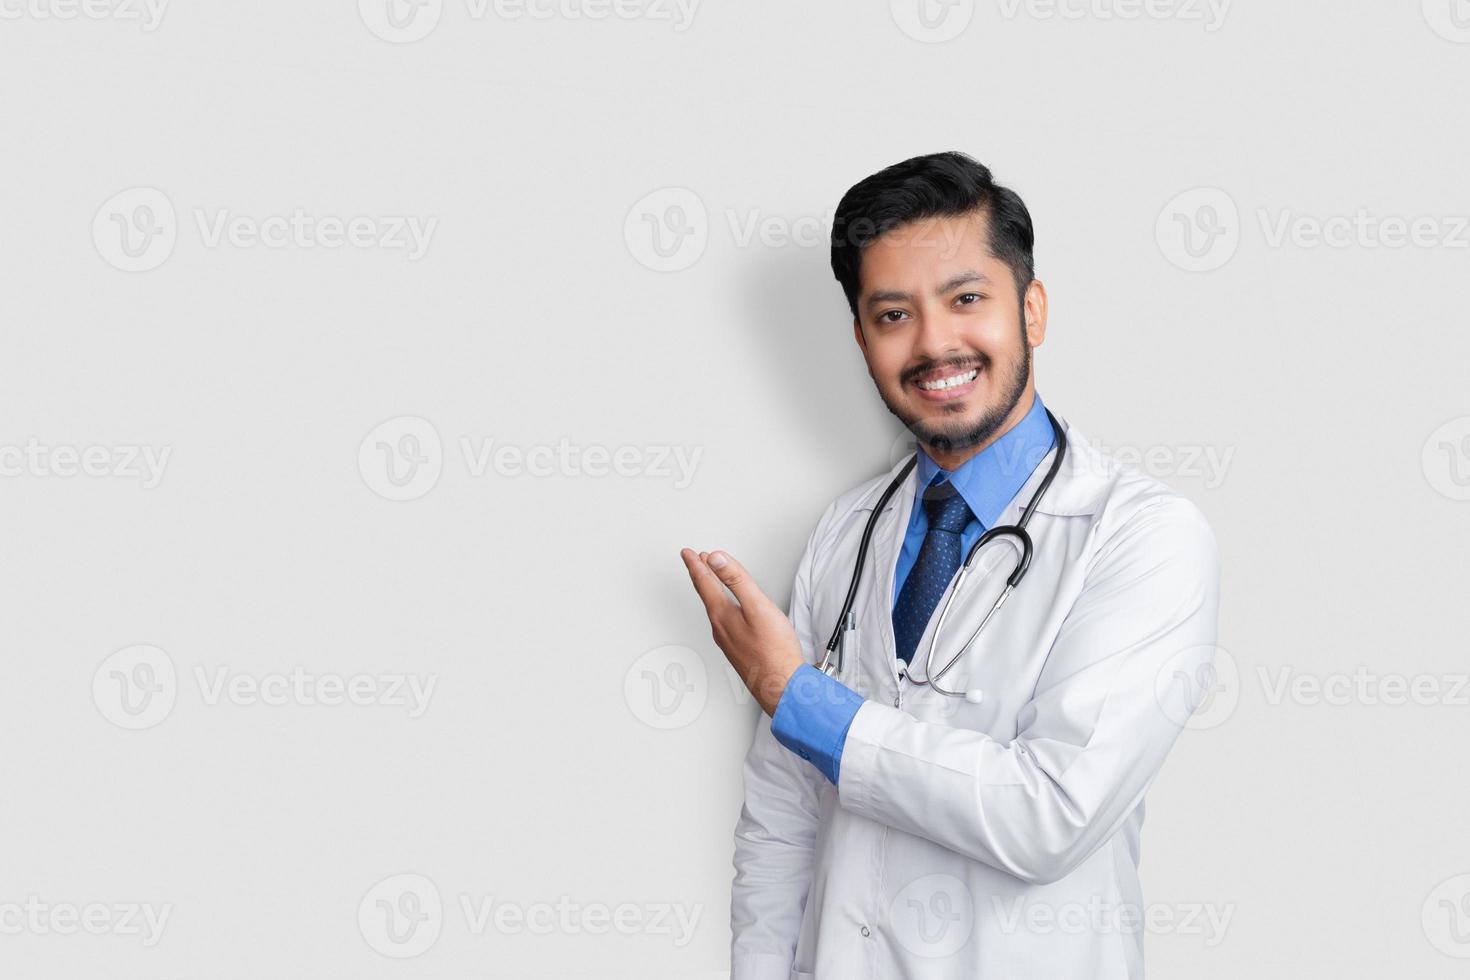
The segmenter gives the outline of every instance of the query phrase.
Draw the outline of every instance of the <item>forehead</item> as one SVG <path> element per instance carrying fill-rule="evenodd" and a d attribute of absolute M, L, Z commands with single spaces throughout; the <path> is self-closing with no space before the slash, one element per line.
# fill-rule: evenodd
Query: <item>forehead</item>
<path fill-rule="evenodd" d="M 863 293 L 872 289 L 943 281 L 959 269 L 995 266 L 999 262 L 990 249 L 987 217 L 981 210 L 963 215 L 923 218 L 892 228 L 864 248 L 860 268 L 860 280 Z"/>

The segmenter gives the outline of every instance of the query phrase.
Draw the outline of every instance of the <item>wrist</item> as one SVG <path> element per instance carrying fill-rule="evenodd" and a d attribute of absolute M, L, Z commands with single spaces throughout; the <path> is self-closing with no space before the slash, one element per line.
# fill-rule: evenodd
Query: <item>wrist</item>
<path fill-rule="evenodd" d="M 807 661 L 798 654 L 794 654 L 778 662 L 765 672 L 753 692 L 762 708 L 768 716 L 773 716 L 777 706 L 792 676 Z"/>

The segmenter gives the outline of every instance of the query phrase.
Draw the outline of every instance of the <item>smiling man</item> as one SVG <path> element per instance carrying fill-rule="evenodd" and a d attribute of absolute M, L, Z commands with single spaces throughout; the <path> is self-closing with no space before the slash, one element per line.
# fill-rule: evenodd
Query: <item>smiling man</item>
<path fill-rule="evenodd" d="M 1143 903 L 1138 874 L 1144 794 L 1193 709 L 1212 685 L 1218 585 L 1216 542 L 1198 509 L 1166 486 L 1108 457 L 1041 403 L 1031 357 L 1047 333 L 1047 294 L 1034 272 L 1032 218 L 1020 198 L 963 153 L 943 153 L 906 160 L 857 183 L 842 199 L 834 222 L 832 265 L 853 316 L 853 333 L 881 399 L 914 435 L 918 449 L 889 471 L 837 497 L 820 517 L 797 567 L 788 619 L 727 552 L 681 552 L 718 644 L 763 708 L 744 766 L 745 801 L 736 827 L 732 905 L 732 980 L 943 978 L 1136 978 L 1142 976 Z"/>

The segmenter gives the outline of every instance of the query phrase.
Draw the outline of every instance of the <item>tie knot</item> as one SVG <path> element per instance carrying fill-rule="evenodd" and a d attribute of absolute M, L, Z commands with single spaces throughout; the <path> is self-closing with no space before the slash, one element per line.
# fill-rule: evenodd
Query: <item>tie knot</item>
<path fill-rule="evenodd" d="M 925 491 L 923 503 L 927 516 L 930 531 L 936 530 L 959 534 L 969 522 L 973 515 L 969 507 L 963 498 L 946 478 L 941 482 L 931 483 L 930 487 Z"/>

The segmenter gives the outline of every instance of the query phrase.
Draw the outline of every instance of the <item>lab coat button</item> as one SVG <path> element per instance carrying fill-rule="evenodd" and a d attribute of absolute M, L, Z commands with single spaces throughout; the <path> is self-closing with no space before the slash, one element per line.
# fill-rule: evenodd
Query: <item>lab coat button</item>
<path fill-rule="evenodd" d="M 862 936 L 867 937 L 870 935 L 870 929 L 865 925 L 860 928 Z"/>

